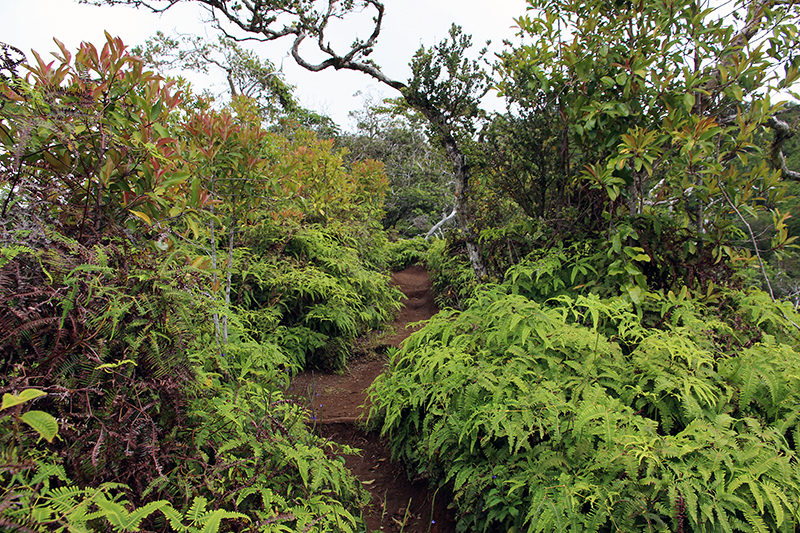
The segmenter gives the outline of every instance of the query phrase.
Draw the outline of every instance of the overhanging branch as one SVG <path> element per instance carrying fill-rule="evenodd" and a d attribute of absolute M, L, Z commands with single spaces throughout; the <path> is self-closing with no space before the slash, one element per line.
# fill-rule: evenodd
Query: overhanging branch
<path fill-rule="evenodd" d="M 299 48 L 306 36 L 305 34 L 299 34 L 295 40 L 291 51 L 293 59 L 302 67 L 313 72 L 319 72 L 328 68 L 332 67 L 337 70 L 344 69 L 362 72 L 387 85 L 401 92 L 406 86 L 404 83 L 387 77 L 378 67 L 370 62 L 364 62 L 348 59 L 353 53 L 343 56 L 333 55 L 321 63 L 315 64 L 310 63 L 303 58 L 300 52 Z"/>

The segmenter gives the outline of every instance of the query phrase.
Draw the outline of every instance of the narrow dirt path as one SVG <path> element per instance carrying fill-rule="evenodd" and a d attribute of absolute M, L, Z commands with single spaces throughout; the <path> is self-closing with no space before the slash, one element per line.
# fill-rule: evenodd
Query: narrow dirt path
<path fill-rule="evenodd" d="M 369 505 L 363 509 L 369 532 L 448 533 L 456 531 L 451 513 L 447 508 L 449 495 L 430 491 L 425 480 L 410 481 L 403 466 L 392 462 L 386 442 L 380 438 L 378 432 L 363 432 L 355 423 L 366 414 L 366 390 L 375 378 L 385 370 L 387 357 L 375 354 L 368 358 L 351 362 L 347 371 L 341 375 L 309 372 L 298 375 L 292 382 L 289 392 L 298 402 L 307 407 L 315 418 L 315 426 L 318 434 L 335 442 L 361 449 L 363 453 L 359 456 L 345 456 L 346 465 L 372 495 Z M 430 277 L 423 267 L 413 266 L 392 275 L 392 281 L 405 294 L 404 305 L 393 325 L 394 335 L 382 340 L 382 346 L 399 346 L 413 331 L 407 324 L 423 321 L 433 316 L 438 310 L 432 295 Z"/>

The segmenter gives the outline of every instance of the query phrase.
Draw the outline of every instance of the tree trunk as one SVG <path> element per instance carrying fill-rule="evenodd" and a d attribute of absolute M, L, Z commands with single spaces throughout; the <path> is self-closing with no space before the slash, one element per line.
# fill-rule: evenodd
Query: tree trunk
<path fill-rule="evenodd" d="M 482 259 L 481 249 L 472 229 L 472 218 L 469 206 L 469 199 L 470 193 L 469 180 L 471 176 L 471 169 L 467 162 L 466 157 L 461 151 L 447 121 L 440 111 L 431 104 L 423 94 L 407 89 L 402 91 L 404 98 L 409 105 L 421 113 L 433 125 L 439 136 L 441 144 L 453 165 L 455 188 L 455 208 L 460 230 L 465 241 L 470 263 L 477 278 L 480 282 L 487 277 L 488 273 Z"/>
<path fill-rule="evenodd" d="M 453 162 L 455 181 L 455 208 L 462 235 L 465 241 L 469 259 L 475 274 L 479 281 L 487 277 L 488 273 L 482 259 L 480 247 L 471 227 L 472 219 L 469 204 L 470 189 L 469 188 L 470 168 L 466 161 L 466 157 L 459 151 L 456 145 L 452 143 L 445 146 L 449 157 Z"/>
<path fill-rule="evenodd" d="M 429 230 L 425 237 L 427 241 L 435 232 L 439 230 L 440 227 L 453 218 L 457 215 L 457 210 L 454 205 L 453 211 L 450 214 L 445 216 Z"/>
<path fill-rule="evenodd" d="M 212 276 L 212 282 L 215 286 L 218 281 L 218 277 L 217 270 L 218 266 L 216 246 L 216 242 L 215 225 L 213 216 L 214 212 L 214 204 L 211 204 L 211 211 L 212 215 L 210 231 L 211 244 Z M 221 337 L 220 318 L 219 313 L 215 310 L 212 315 L 212 317 L 215 329 L 215 336 L 218 349 L 221 347 Z M 216 178 L 214 175 L 211 182 L 211 194 L 212 198 L 215 198 L 215 192 Z"/>

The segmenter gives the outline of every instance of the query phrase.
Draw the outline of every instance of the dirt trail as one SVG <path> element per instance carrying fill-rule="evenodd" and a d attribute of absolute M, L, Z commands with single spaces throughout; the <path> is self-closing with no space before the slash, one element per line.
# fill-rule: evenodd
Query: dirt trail
<path fill-rule="evenodd" d="M 446 508 L 451 498 L 441 491 L 437 494 L 429 490 L 426 480 L 410 482 L 403 466 L 391 462 L 388 448 L 377 432 L 363 432 L 355 424 L 365 413 L 366 389 L 388 364 L 386 356 L 376 354 L 365 359 L 351 362 L 347 371 L 342 375 L 309 372 L 298 375 L 292 382 L 290 392 L 301 404 L 309 408 L 315 419 L 315 426 L 318 434 L 335 442 L 362 449 L 361 456 L 345 456 L 346 465 L 372 495 L 371 503 L 363 510 L 369 532 L 448 533 L 455 531 L 452 513 Z M 405 294 L 404 305 L 393 325 L 394 335 L 382 340 L 381 346 L 398 346 L 414 331 L 405 325 L 429 319 L 439 310 L 432 297 L 430 276 L 423 267 L 413 266 L 392 275 L 392 281 Z"/>

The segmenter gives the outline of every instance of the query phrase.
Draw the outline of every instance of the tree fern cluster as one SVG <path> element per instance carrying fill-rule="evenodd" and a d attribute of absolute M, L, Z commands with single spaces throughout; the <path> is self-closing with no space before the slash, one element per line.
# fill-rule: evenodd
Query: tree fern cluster
<path fill-rule="evenodd" d="M 799 322 L 790 305 L 773 302 L 761 292 L 715 288 L 703 293 L 649 293 L 642 308 L 623 298 L 602 298 L 588 291 L 557 294 L 543 299 L 541 281 L 571 274 L 549 269 L 546 263 L 529 262 L 510 270 L 506 283 L 479 289 L 466 310 L 440 312 L 395 355 L 390 370 L 371 388 L 372 414 L 382 420 L 383 432 L 389 436 L 394 456 L 409 462 L 417 472 L 454 489 L 459 531 L 794 531 L 800 521 L 800 485 L 798 405 L 800 398 L 800 335 L 788 319 Z"/>

